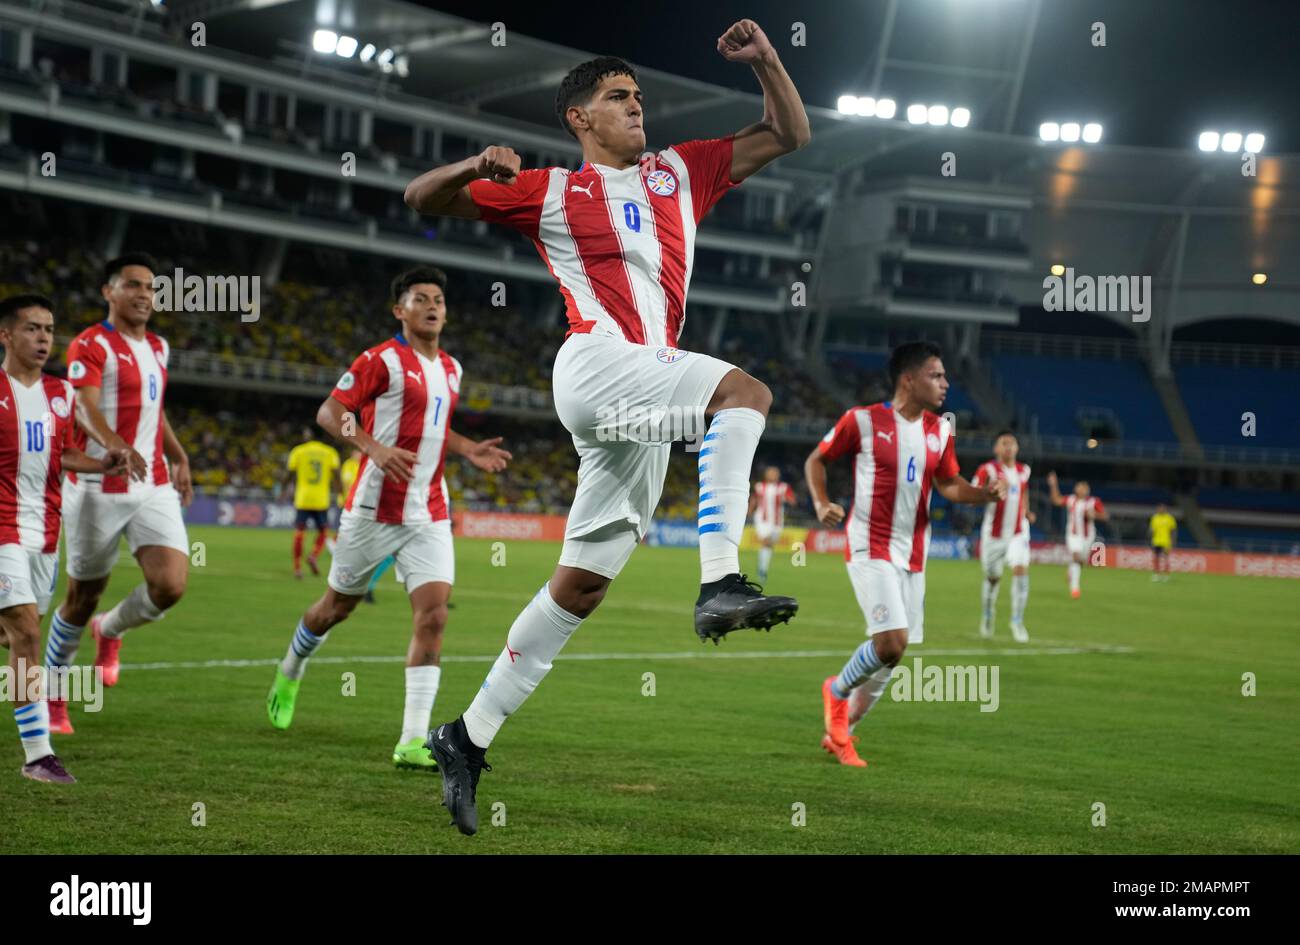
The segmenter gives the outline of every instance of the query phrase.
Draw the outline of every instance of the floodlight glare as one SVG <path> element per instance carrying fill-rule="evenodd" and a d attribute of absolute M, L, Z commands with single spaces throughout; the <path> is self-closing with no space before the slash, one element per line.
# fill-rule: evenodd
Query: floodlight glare
<path fill-rule="evenodd" d="M 1200 133 L 1198 140 L 1198 146 L 1200 150 L 1209 152 L 1218 149 L 1220 137 L 1217 131 L 1205 131 Z"/>
<path fill-rule="evenodd" d="M 393 49 L 389 48 L 382 51 L 379 55 L 377 60 L 381 66 L 391 64 L 395 53 Z"/>
<path fill-rule="evenodd" d="M 1082 138 L 1084 142 L 1092 144 L 1098 143 L 1101 139 L 1102 135 L 1102 126 L 1098 123 L 1092 122 L 1084 125 L 1082 132 Z"/>
<path fill-rule="evenodd" d="M 1242 142 L 1242 134 L 1238 132 L 1228 132 L 1223 134 L 1221 141 L 1221 149 L 1225 152 L 1236 152 L 1240 150 Z"/>
<path fill-rule="evenodd" d="M 894 100 L 885 98 L 878 100 L 876 106 L 876 116 L 883 119 L 891 119 L 895 116 L 897 107 Z"/>
<path fill-rule="evenodd" d="M 1080 127 L 1078 123 L 1072 122 L 1068 122 L 1060 125 L 1060 137 L 1063 142 L 1075 142 L 1079 140 L 1080 136 Z"/>
<path fill-rule="evenodd" d="M 837 109 L 839 113 L 849 115 L 854 115 L 858 113 L 858 105 L 859 99 L 851 95 L 841 95 L 837 100 Z"/>
<path fill-rule="evenodd" d="M 906 114 L 908 122 L 914 124 L 924 124 L 927 120 L 928 110 L 926 106 L 922 104 L 913 104 L 908 106 Z"/>
<path fill-rule="evenodd" d="M 1249 152 L 1258 153 L 1262 151 L 1264 144 L 1265 138 L 1262 133 L 1250 133 L 1245 136 L 1244 143 L 1244 149 Z"/>
<path fill-rule="evenodd" d="M 957 107 L 952 110 L 950 121 L 953 127 L 964 128 L 969 125 L 971 114 L 969 109 L 964 107 Z"/>
<path fill-rule="evenodd" d="M 358 40 L 354 37 L 343 35 L 338 38 L 337 45 L 335 51 L 337 55 L 343 58 L 351 58 L 355 53 L 358 47 Z"/>
<path fill-rule="evenodd" d="M 1039 134 L 1041 140 L 1048 142 L 1054 142 L 1060 139 L 1060 126 L 1055 122 L 1045 122 L 1040 125 Z"/>
<path fill-rule="evenodd" d="M 876 116 L 877 111 L 877 101 L 872 97 L 858 97 L 857 104 L 858 114 L 868 117 Z"/>
<path fill-rule="evenodd" d="M 338 42 L 338 36 L 334 31 L 321 29 L 316 31 L 313 36 L 313 49 L 317 52 L 326 54 L 335 52 Z"/>
<path fill-rule="evenodd" d="M 949 119 L 949 111 L 946 105 L 933 105 L 929 107 L 927 114 L 928 122 L 932 125 L 939 126 L 943 126 L 947 124 Z"/>
<path fill-rule="evenodd" d="M 374 44 L 368 42 L 362 49 L 359 57 L 361 62 L 369 62 L 374 56 L 376 52 L 376 48 Z"/>

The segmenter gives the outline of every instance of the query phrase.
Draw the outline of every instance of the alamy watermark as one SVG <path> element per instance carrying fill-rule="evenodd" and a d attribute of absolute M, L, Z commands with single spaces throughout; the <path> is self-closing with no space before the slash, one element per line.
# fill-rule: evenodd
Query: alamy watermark
<path fill-rule="evenodd" d="M 1000 704 L 1000 670 L 998 666 L 923 665 L 922 658 L 915 657 L 910 668 L 901 663 L 894 668 L 889 684 L 891 697 L 895 702 L 979 702 L 981 712 L 995 712 Z"/>
<path fill-rule="evenodd" d="M 1105 275 L 1101 276 L 1076 275 L 1073 268 L 1067 267 L 1061 276 L 1051 275 L 1043 280 L 1043 306 L 1046 311 L 1130 313 L 1134 322 L 1148 322 L 1151 314 L 1152 282 L 1150 275 L 1138 276 Z"/>
<path fill-rule="evenodd" d="M 176 268 L 172 275 L 155 275 L 153 282 L 154 294 L 153 306 L 156 311 L 185 312 L 238 312 L 245 323 L 259 321 L 261 308 L 260 276 L 210 275 L 185 274 L 181 268 Z"/>
<path fill-rule="evenodd" d="M 103 668 L 95 666 L 48 667 L 42 664 L 28 664 L 25 658 L 19 657 L 16 670 L 7 664 L 0 665 L 0 701 L 33 703 L 47 699 L 59 701 L 82 703 L 85 712 L 99 712 L 103 707 Z"/>

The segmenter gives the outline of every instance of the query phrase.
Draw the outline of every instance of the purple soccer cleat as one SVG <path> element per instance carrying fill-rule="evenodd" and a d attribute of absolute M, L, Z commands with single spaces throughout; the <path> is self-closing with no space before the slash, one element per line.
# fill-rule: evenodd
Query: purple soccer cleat
<path fill-rule="evenodd" d="M 37 781 L 43 782 L 67 784 L 76 783 L 76 778 L 67 772 L 56 755 L 51 754 L 35 761 L 24 765 L 21 770 L 24 777 Z"/>

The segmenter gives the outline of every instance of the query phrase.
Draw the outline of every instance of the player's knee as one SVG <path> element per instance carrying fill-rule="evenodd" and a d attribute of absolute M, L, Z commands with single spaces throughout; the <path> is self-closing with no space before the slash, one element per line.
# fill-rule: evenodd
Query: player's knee
<path fill-rule="evenodd" d="M 149 596 L 153 603 L 161 610 L 169 609 L 179 602 L 185 592 L 187 581 L 185 574 L 163 576 L 148 583 Z"/>
<path fill-rule="evenodd" d="M 448 608 L 445 604 L 420 609 L 414 616 L 414 628 L 418 636 L 440 638 L 448 620 Z"/>
<path fill-rule="evenodd" d="M 727 374 L 719 385 L 709 405 L 711 414 L 723 409 L 742 408 L 754 409 L 766 417 L 772 403 L 772 394 L 768 385 L 737 369 Z"/>
<path fill-rule="evenodd" d="M 8 621 L 5 628 L 9 648 L 19 655 L 39 648 L 41 635 L 39 621 L 33 612 L 32 616 L 21 615 Z"/>
<path fill-rule="evenodd" d="M 906 648 L 906 642 L 891 634 L 886 636 L 879 636 L 875 638 L 875 650 L 877 658 L 884 664 L 894 666 L 901 658 Z"/>
<path fill-rule="evenodd" d="M 579 583 L 566 589 L 565 600 L 556 600 L 557 604 L 566 611 L 581 619 L 585 619 L 599 606 L 605 595 L 610 582 L 604 579 Z"/>

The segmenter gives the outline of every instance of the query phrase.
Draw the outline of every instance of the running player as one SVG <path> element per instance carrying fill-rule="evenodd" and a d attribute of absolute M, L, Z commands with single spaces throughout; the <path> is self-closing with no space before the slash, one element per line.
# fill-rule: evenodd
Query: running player
<path fill-rule="evenodd" d="M 69 442 L 75 399 L 70 383 L 42 372 L 54 343 L 53 303 L 42 295 L 22 294 L 0 301 L 0 343 L 5 351 L 0 373 L 0 642 L 9 649 L 8 664 L 15 685 L 14 712 L 25 757 L 22 774 L 29 779 L 54 783 L 75 783 L 53 751 L 48 706 L 39 683 L 35 690 L 27 685 L 30 669 L 40 666 L 40 620 L 48 608 L 57 578 L 63 470 L 117 475 L 126 471 L 127 450 L 118 448 L 106 450 L 100 458 L 90 458 Z"/>
<path fill-rule="evenodd" d="M 1028 485 L 1031 473 L 1030 467 L 1017 461 L 1019 439 L 1010 431 L 1003 431 L 996 435 L 994 442 L 995 458 L 981 465 L 973 478 L 973 485 L 983 487 L 993 480 L 1002 479 L 1007 483 L 1007 498 L 986 506 L 981 533 L 980 557 L 984 575 L 980 635 L 987 639 L 992 638 L 995 612 L 1000 580 L 1005 565 L 1010 565 L 1012 572 L 1010 629 L 1016 642 L 1028 643 L 1028 634 L 1023 622 L 1029 587 L 1028 567 L 1030 559 L 1029 528 L 1034 516 L 1027 511 Z"/>
<path fill-rule="evenodd" d="M 309 659 L 335 625 L 348 618 L 364 594 L 373 571 L 389 554 L 396 557 L 397 573 L 406 585 L 412 611 L 413 632 L 407 655 L 405 709 L 401 735 L 392 755 L 396 767 L 433 769 L 434 763 L 424 744 L 440 679 L 440 654 L 454 572 L 450 511 L 443 467 L 447 450 L 490 472 L 504 470 L 511 455 L 497 446 L 501 438 L 475 442 L 452 431 L 450 425 L 461 387 L 462 368 L 439 344 L 446 317 L 445 272 L 433 267 L 417 267 L 393 279 L 392 313 L 402 326 L 397 336 L 359 355 L 317 412 L 316 423 L 332 436 L 359 449 L 365 455 L 341 516 L 326 592 L 302 616 L 266 700 L 271 725 L 284 730 L 292 723 L 297 693 Z"/>
<path fill-rule="evenodd" d="M 837 676 L 826 677 L 822 687 L 825 730 L 822 747 L 848 766 L 866 766 L 855 750 L 851 729 L 875 705 L 908 644 L 923 642 L 924 569 L 930 538 L 929 505 L 932 488 L 953 503 L 984 504 L 1006 498 L 1008 482 L 1000 477 L 979 488 L 959 475 L 952 431 L 948 421 L 937 416 L 949 386 L 938 346 L 919 340 L 901 345 L 893 351 L 888 368 L 894 392 L 892 401 L 848 410 L 809 455 L 805 463 L 805 473 L 819 522 L 831 528 L 845 522 L 847 569 L 866 622 L 868 641 L 859 647 Z M 847 519 L 843 508 L 829 500 L 826 487 L 826 463 L 845 456 L 854 457 L 855 499 Z"/>
<path fill-rule="evenodd" d="M 760 583 L 766 582 L 774 546 L 779 539 L 783 529 L 785 505 L 794 505 L 793 490 L 786 484 L 780 481 L 780 471 L 778 467 L 770 466 L 765 469 L 763 480 L 754 484 L 754 490 L 750 498 L 747 514 L 753 517 L 755 535 L 760 543 L 758 555 L 758 575 Z"/>
<path fill-rule="evenodd" d="M 1081 596 L 1080 581 L 1082 567 L 1089 559 L 1096 537 L 1096 521 L 1107 521 L 1108 514 L 1101 500 L 1090 495 L 1090 484 L 1085 480 L 1077 481 L 1070 497 L 1063 497 L 1059 491 L 1057 474 L 1053 471 L 1047 475 L 1051 501 L 1054 506 L 1066 508 L 1067 527 L 1066 531 L 1067 549 L 1071 559 L 1068 565 L 1069 588 L 1071 597 L 1077 599 Z"/>
<path fill-rule="evenodd" d="M 422 213 L 479 219 L 513 228 L 531 238 L 560 286 L 571 328 L 553 367 L 555 409 L 579 452 L 578 483 L 557 568 L 513 622 L 504 648 L 472 703 L 461 718 L 438 727 L 429 738 L 443 775 L 444 801 L 461 833 L 477 831 L 475 792 L 485 753 L 502 724 L 534 691 L 573 632 L 593 612 L 647 530 L 663 489 L 671 442 L 685 431 L 661 429 L 654 435 L 605 427 L 609 414 L 645 411 L 712 419 L 699 454 L 701 586 L 695 609 L 695 630 L 704 641 L 744 628 L 768 628 L 793 616 L 798 604 L 791 598 L 766 596 L 740 572 L 738 556 L 753 458 L 772 398 L 768 387 L 724 361 L 676 347 L 682 330 L 697 226 L 725 192 L 772 161 L 805 145 L 811 136 L 804 107 L 772 44 L 753 20 L 739 20 L 718 39 L 717 50 L 728 60 L 751 65 L 765 93 L 762 120 L 725 138 L 690 141 L 647 155 L 642 96 L 633 68 L 617 57 L 603 57 L 578 65 L 562 80 L 555 103 L 560 125 L 582 145 L 583 163 L 575 172 L 557 167 L 524 170 L 515 151 L 495 145 L 464 161 L 430 171 L 408 184 L 405 202 Z"/>
<path fill-rule="evenodd" d="M 1170 553 L 1174 545 L 1177 528 L 1177 521 L 1169 512 L 1165 503 L 1160 503 L 1148 522 L 1154 559 L 1152 581 L 1168 581 L 1170 574 Z"/>
<path fill-rule="evenodd" d="M 309 426 L 302 429 L 302 442 L 291 450 L 286 465 L 287 469 L 283 484 L 285 490 L 294 483 L 295 528 L 293 543 L 293 568 L 295 579 L 302 579 L 301 563 L 305 532 L 309 523 L 318 528 L 313 550 L 306 560 L 313 575 L 319 575 L 317 560 L 329 536 L 330 487 L 333 483 L 338 495 L 342 495 L 343 485 L 340 473 L 340 458 L 337 450 L 317 439 Z"/>
<path fill-rule="evenodd" d="M 190 549 L 181 508 L 193 498 L 189 461 L 164 412 L 169 344 L 147 328 L 153 309 L 153 279 L 158 265 L 146 254 L 129 254 L 107 263 L 101 293 L 108 305 L 108 318 L 78 334 L 68 349 L 68 378 L 78 393 L 74 443 L 93 458 L 103 458 L 105 447 L 130 449 L 131 476 L 91 474 L 69 475 L 64 500 L 68 582 L 65 600 L 51 619 L 51 637 L 58 645 L 46 651 L 53 665 L 71 665 L 88 622 L 97 645 L 95 665 L 102 668 L 104 686 L 115 686 L 119 675 L 119 648 L 127 630 L 159 619 L 182 598 L 187 583 Z M 95 613 L 107 584 L 124 535 L 145 579 L 107 613 Z M 50 710 L 53 729 L 71 731 L 64 704 L 51 701 Z"/>

